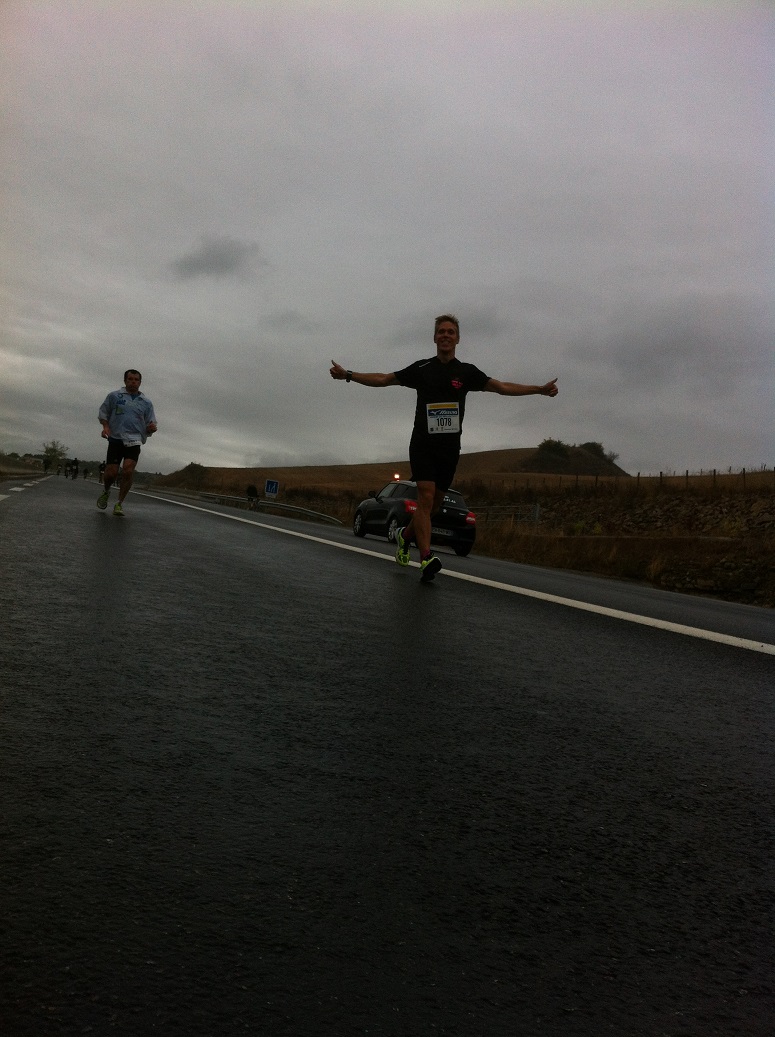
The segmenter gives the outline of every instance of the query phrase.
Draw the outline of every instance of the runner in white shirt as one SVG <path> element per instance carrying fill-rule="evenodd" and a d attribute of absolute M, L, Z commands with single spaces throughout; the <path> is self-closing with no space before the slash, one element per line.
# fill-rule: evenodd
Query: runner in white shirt
<path fill-rule="evenodd" d="M 123 516 L 122 504 L 132 484 L 141 447 L 149 436 L 156 432 L 158 427 L 152 402 L 140 390 L 142 377 L 139 371 L 130 368 L 124 374 L 125 387 L 109 393 L 99 410 L 99 420 L 102 426 L 102 437 L 108 440 L 106 463 L 103 479 L 104 491 L 97 500 L 97 507 L 104 511 L 107 507 L 110 489 L 116 478 L 120 466 L 122 471 L 119 487 L 119 498 L 113 510 L 114 515 Z"/>

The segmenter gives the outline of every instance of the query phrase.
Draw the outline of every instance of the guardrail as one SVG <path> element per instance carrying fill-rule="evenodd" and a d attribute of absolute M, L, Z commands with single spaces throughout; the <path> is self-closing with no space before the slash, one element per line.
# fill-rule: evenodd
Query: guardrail
<path fill-rule="evenodd" d="M 237 502 L 241 506 L 245 506 L 247 510 L 257 510 L 261 508 L 273 508 L 284 511 L 307 515 L 332 524 L 343 525 L 341 520 L 329 515 L 308 509 L 259 498 L 255 499 L 222 494 L 200 492 L 198 497 L 209 499 L 215 502 L 227 504 L 231 502 Z"/>

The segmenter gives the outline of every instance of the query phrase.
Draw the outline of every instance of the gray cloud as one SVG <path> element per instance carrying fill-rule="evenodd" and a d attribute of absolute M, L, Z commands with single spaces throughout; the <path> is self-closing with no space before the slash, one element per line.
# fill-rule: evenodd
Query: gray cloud
<path fill-rule="evenodd" d="M 394 370 L 432 351 L 433 317 L 452 310 L 462 321 L 461 355 L 495 377 L 530 382 L 561 378 L 558 399 L 505 400 L 489 394 L 470 400 L 464 437 L 465 450 L 531 445 L 550 435 L 572 442 L 601 441 L 634 470 L 773 463 L 771 234 L 768 54 L 775 43 L 775 13 L 752 0 L 721 11 L 696 0 L 675 11 L 615 4 L 583 9 L 566 4 L 492 6 L 468 0 L 425 11 L 332 3 L 319 7 L 200 4 L 195 10 L 64 0 L 55 5 L 7 5 L 0 45 L 6 88 L 6 147 L 0 171 L 4 201 L 1 449 L 34 449 L 54 437 L 85 458 L 102 450 L 96 408 L 127 366 L 140 368 L 162 425 L 142 457 L 154 471 L 188 464 L 304 463 L 314 458 L 353 462 L 406 456 L 413 394 L 398 388 L 382 391 L 331 382 L 327 372 L 331 357 L 359 370 Z"/>
<path fill-rule="evenodd" d="M 257 269 L 269 266 L 262 257 L 258 245 L 225 238 L 203 238 L 199 247 L 172 261 L 171 268 L 177 277 L 184 281 L 198 278 L 231 278 L 248 279 Z"/>

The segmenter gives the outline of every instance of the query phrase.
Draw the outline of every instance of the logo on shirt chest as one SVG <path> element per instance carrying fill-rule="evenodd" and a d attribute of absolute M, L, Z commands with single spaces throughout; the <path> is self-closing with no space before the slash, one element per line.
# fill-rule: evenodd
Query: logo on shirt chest
<path fill-rule="evenodd" d="M 463 383 L 460 379 L 454 378 L 451 381 L 451 385 L 454 389 L 458 390 L 463 387 Z"/>

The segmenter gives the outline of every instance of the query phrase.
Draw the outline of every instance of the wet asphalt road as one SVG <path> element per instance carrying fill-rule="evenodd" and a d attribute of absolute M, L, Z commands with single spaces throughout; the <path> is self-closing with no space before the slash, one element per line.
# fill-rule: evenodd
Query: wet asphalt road
<path fill-rule="evenodd" d="M 775 1032 L 773 960 L 773 657 L 616 621 L 440 576 L 432 586 L 382 560 L 131 494 L 124 521 L 96 511 L 96 485 L 53 478 L 0 499 L 2 877 L 2 1032 L 11 1036 L 52 1034 L 297 1035 L 624 1037 L 764 1037 Z M 325 527 L 286 521 L 286 527 L 336 539 Z"/>

